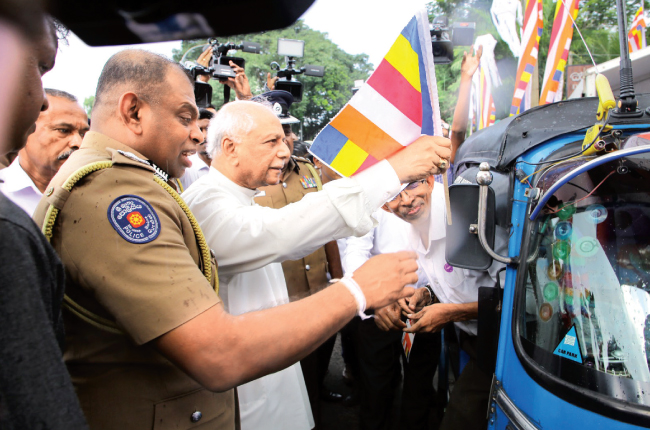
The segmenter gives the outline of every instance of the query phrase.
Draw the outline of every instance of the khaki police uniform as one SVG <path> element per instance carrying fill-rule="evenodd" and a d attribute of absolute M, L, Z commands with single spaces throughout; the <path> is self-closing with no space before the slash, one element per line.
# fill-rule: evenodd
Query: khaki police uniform
<path fill-rule="evenodd" d="M 149 342 L 183 324 L 221 302 L 215 290 L 217 280 L 215 264 L 189 209 L 184 210 L 182 201 L 143 156 L 132 149 L 99 133 L 88 132 L 81 146 L 62 167 L 47 189 L 34 217 L 58 253 L 66 269 L 66 294 L 64 316 L 66 331 L 65 360 L 82 407 L 91 429 L 234 429 L 237 419 L 236 392 L 214 393 L 206 390 L 150 346 Z"/>
<path fill-rule="evenodd" d="M 292 156 L 279 184 L 259 188 L 260 191 L 264 191 L 265 195 L 255 198 L 255 202 L 261 206 L 279 209 L 291 203 L 299 201 L 308 193 L 318 191 L 319 177 L 314 175 L 307 165 L 313 166 L 307 159 Z M 294 301 L 317 292 L 327 286 L 327 261 L 325 251 L 323 246 L 313 253 L 301 259 L 286 261 L 282 263 L 290 300 Z"/>

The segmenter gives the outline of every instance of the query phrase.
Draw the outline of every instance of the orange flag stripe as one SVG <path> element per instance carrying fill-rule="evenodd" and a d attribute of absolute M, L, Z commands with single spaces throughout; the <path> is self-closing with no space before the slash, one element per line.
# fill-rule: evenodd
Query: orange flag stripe
<path fill-rule="evenodd" d="M 366 152 L 375 158 L 381 160 L 393 154 L 404 147 L 391 137 L 375 124 L 353 107 L 348 104 L 329 124 Z"/>

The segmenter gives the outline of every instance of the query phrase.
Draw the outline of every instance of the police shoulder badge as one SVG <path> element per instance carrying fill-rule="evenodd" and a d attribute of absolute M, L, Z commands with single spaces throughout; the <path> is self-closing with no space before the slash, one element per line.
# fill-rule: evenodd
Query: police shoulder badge
<path fill-rule="evenodd" d="M 124 239 L 131 243 L 142 244 L 150 242 L 157 238 L 160 232 L 160 222 L 157 214 L 154 209 L 147 201 L 140 197 L 133 195 L 122 195 L 114 200 L 109 206 L 107 215 L 110 224 Z"/>

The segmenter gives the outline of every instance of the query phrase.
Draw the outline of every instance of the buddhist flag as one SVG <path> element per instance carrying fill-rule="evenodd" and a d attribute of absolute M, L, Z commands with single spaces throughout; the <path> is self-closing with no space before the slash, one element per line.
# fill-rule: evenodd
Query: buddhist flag
<path fill-rule="evenodd" d="M 366 83 L 334 118 L 316 137 L 310 149 L 311 153 L 343 176 L 349 177 L 388 157 L 411 143 L 422 135 L 442 135 L 428 17 L 424 9 L 411 19 Z"/>
<path fill-rule="evenodd" d="M 642 5 L 636 13 L 633 20 L 630 31 L 628 33 L 628 40 L 629 52 L 634 52 L 638 50 L 646 47 L 645 33 L 646 25 L 644 16 L 643 1 Z"/>
<path fill-rule="evenodd" d="M 568 56 L 573 34 L 573 21 L 577 17 L 579 5 L 579 0 L 558 0 L 557 2 L 548 55 L 545 70 L 540 100 L 540 104 L 546 104 L 560 101 L 561 97 L 560 87 Z M 574 18 L 572 20 L 569 15 Z"/>
<path fill-rule="evenodd" d="M 528 0 L 525 13 L 522 41 L 522 54 L 519 60 L 516 77 L 514 93 L 510 111 L 511 116 L 521 113 L 530 108 L 531 101 L 530 94 L 531 79 L 538 60 L 539 41 L 543 31 L 543 0 Z"/>
<path fill-rule="evenodd" d="M 415 337 L 415 333 L 408 333 L 404 332 L 402 338 L 402 344 L 406 360 L 409 361 L 410 353 L 412 349 Z M 406 323 L 407 328 L 410 328 L 412 325 L 412 320 L 407 318 Z"/>

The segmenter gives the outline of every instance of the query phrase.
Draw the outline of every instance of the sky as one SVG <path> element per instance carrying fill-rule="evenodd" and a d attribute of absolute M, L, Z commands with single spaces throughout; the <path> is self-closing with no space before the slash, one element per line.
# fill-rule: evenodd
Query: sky
<path fill-rule="evenodd" d="M 330 39 L 345 51 L 351 54 L 365 53 L 369 55 L 369 61 L 376 66 L 387 52 L 399 33 L 418 9 L 424 7 L 428 0 L 402 0 L 398 3 L 393 0 L 317 0 L 302 17 L 307 25 L 316 30 L 328 33 Z M 99 47 L 89 47 L 73 34 L 69 34 L 69 45 L 60 45 L 54 69 L 43 77 L 44 87 L 62 90 L 72 93 L 82 102 L 85 98 L 94 94 L 97 81 L 104 64 L 109 57 L 127 46 Z M 180 47 L 180 41 L 138 45 L 136 46 L 171 57 L 172 49 Z"/>

